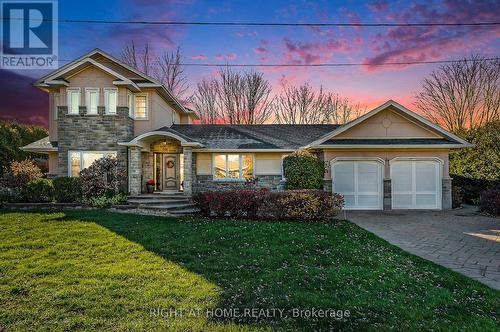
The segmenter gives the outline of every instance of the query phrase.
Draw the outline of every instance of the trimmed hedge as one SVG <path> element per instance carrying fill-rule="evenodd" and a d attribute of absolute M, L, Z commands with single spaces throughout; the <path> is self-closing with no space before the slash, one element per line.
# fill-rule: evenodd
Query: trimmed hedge
<path fill-rule="evenodd" d="M 52 202 L 54 199 L 54 188 L 51 180 L 41 178 L 37 179 L 31 181 L 27 183 L 23 190 L 24 196 L 28 202 L 36 203 L 41 202 Z"/>
<path fill-rule="evenodd" d="M 344 201 L 342 195 L 329 193 L 321 190 L 290 190 L 282 192 L 270 192 L 266 189 L 256 190 L 249 190 L 235 189 L 226 191 L 209 191 L 198 194 L 193 197 L 193 200 L 200 210 L 203 215 L 207 217 L 228 217 L 240 219 L 269 219 L 292 220 L 324 220 L 334 217 L 343 207 Z"/>
<path fill-rule="evenodd" d="M 81 201 L 82 197 L 82 188 L 80 179 L 76 177 L 60 177 L 54 179 L 53 182 L 55 197 L 56 202 L 63 203 L 72 203 Z"/>
<path fill-rule="evenodd" d="M 500 216 L 500 190 L 499 188 L 483 192 L 480 197 L 480 210 L 488 213 L 495 216 Z"/>
<path fill-rule="evenodd" d="M 314 155 L 306 151 L 298 151 L 286 157 L 283 160 L 284 175 L 286 179 L 286 189 L 320 189 L 323 184 L 323 180 L 325 169 L 322 161 L 320 160 Z"/>

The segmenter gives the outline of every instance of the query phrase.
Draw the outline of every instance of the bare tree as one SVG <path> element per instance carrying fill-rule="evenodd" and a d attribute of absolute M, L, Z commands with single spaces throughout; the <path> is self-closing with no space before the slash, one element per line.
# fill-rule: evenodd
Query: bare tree
<path fill-rule="evenodd" d="M 218 95 L 217 90 L 217 84 L 215 80 L 208 80 L 204 79 L 197 84 L 196 90 L 190 99 L 199 115 L 201 119 L 201 123 L 210 124 L 216 124 L 220 119 L 218 107 L 217 102 Z"/>
<path fill-rule="evenodd" d="M 268 120 L 272 114 L 272 106 L 271 87 L 269 82 L 264 78 L 262 73 L 250 72 L 237 72 L 227 67 L 223 67 L 218 71 L 219 77 L 216 81 L 217 91 L 217 103 L 220 110 L 219 114 L 223 121 L 232 124 L 261 124 Z"/>
<path fill-rule="evenodd" d="M 479 55 L 475 55 L 470 58 L 442 66 L 423 81 L 421 92 L 417 94 L 415 103 L 430 120 L 441 125 L 454 132 L 460 131 L 466 128 L 476 128 L 492 120 L 499 119 L 500 97 L 500 60 L 490 61 Z"/>
<path fill-rule="evenodd" d="M 272 108 L 273 98 L 270 97 L 272 89 L 269 82 L 264 78 L 262 73 L 252 72 L 248 73 L 245 73 L 243 79 L 244 85 L 244 89 L 242 92 L 244 96 L 244 111 L 242 117 L 242 122 L 245 124 L 261 124 L 267 121 L 270 117 L 272 113 Z"/>
<path fill-rule="evenodd" d="M 155 58 L 151 53 L 149 44 L 146 42 L 141 50 L 137 49 L 133 41 L 123 48 L 121 54 L 122 61 L 134 68 L 154 78 L 162 84 L 177 97 L 181 98 L 188 88 L 187 78 L 182 63 L 182 53 L 180 48 L 177 48 L 176 51 L 169 52 L 165 52 L 160 56 Z"/>
<path fill-rule="evenodd" d="M 183 96 L 189 86 L 188 85 L 184 67 L 182 64 L 182 55 L 180 47 L 178 47 L 175 52 L 164 52 L 161 56 L 156 59 L 154 69 L 154 77 L 159 81 L 170 91 L 176 96 Z"/>
<path fill-rule="evenodd" d="M 327 106 L 323 115 L 322 123 L 326 123 L 345 124 L 353 119 L 357 118 L 366 112 L 366 109 L 362 107 L 359 103 L 354 103 L 348 98 L 342 97 L 336 93 L 330 92 L 327 98 Z"/>
<path fill-rule="evenodd" d="M 319 93 L 315 93 L 312 88 L 307 82 L 299 86 L 291 86 L 285 87 L 283 91 L 279 94 L 274 105 L 275 121 L 282 124 L 315 124 L 323 122 L 324 115 L 328 106 L 328 97 L 321 86 Z"/>
<path fill-rule="evenodd" d="M 153 69 L 154 60 L 150 52 L 150 47 L 148 43 L 145 43 L 142 50 L 138 50 L 135 45 L 134 41 L 132 41 L 123 48 L 121 52 L 121 58 L 123 62 L 147 75 L 150 75 Z"/>

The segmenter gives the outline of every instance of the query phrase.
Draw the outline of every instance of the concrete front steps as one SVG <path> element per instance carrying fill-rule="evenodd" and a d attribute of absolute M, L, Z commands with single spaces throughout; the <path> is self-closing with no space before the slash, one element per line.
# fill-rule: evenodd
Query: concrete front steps
<path fill-rule="evenodd" d="M 135 208 L 160 212 L 166 212 L 173 215 L 186 215 L 195 214 L 199 212 L 195 205 L 192 203 L 191 196 L 186 196 L 183 192 L 177 191 L 168 191 L 166 192 L 156 192 L 152 194 L 142 194 L 128 197 L 128 205 Z"/>

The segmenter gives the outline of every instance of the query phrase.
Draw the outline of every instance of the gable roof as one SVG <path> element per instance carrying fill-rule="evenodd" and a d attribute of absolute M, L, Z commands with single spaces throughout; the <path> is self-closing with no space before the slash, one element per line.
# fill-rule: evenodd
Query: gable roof
<path fill-rule="evenodd" d="M 386 102 L 360 117 L 338 128 L 307 145 L 305 148 L 324 147 L 327 145 L 333 145 L 333 142 L 329 142 L 332 144 L 326 144 L 327 141 L 331 141 L 334 137 L 347 130 L 363 122 L 369 118 L 388 108 L 390 108 L 395 111 L 400 112 L 405 116 L 413 120 L 418 124 L 425 128 L 433 130 L 441 135 L 450 142 L 447 147 L 472 147 L 473 145 L 455 135 L 432 123 L 416 113 L 411 111 L 400 104 L 392 100 Z"/>
<path fill-rule="evenodd" d="M 339 127 L 339 125 L 335 124 L 301 125 L 290 125 L 286 124 L 282 125 L 273 124 L 265 125 L 219 125 L 197 124 L 174 124 L 170 128 L 166 127 L 155 130 L 158 131 L 164 131 L 173 130 L 187 138 L 191 141 L 195 141 L 201 143 L 205 149 L 222 150 L 282 150 L 293 151 L 326 134 Z"/>
<path fill-rule="evenodd" d="M 172 103 L 176 108 L 180 112 L 191 116 L 196 119 L 200 119 L 194 111 L 186 109 L 172 93 L 156 80 L 97 48 L 70 62 L 37 80 L 33 85 L 40 88 L 46 88 L 52 85 L 67 85 L 67 81 L 62 80 L 62 76 L 76 69 L 86 65 L 91 65 L 96 67 L 117 78 L 114 84 L 119 85 L 125 85 L 135 91 L 140 91 L 141 87 L 156 89 L 164 98 Z M 126 71 L 134 74 L 134 77 L 126 77 L 122 74 L 117 72 L 111 64 L 117 65 Z M 110 65 L 105 65 L 107 61 Z M 104 57 L 106 61 L 102 61 Z"/>

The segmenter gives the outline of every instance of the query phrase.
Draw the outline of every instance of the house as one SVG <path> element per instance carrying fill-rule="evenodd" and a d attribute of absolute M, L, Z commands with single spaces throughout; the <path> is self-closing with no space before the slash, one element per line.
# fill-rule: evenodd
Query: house
<path fill-rule="evenodd" d="M 347 209 L 451 209 L 451 179 L 448 172 L 448 155 L 450 150 L 472 145 L 391 100 L 355 120 L 344 125 L 327 124 L 309 125 L 209 125 L 193 124 L 198 118 L 195 112 L 186 108 L 161 84 L 100 50 L 96 49 L 38 80 L 34 85 L 49 94 L 50 114 L 49 136 L 26 146 L 23 150 L 49 154 L 49 176 L 76 176 L 95 160 L 104 156 L 116 156 L 128 175 L 128 191 L 135 195 L 145 192 L 147 180 L 154 179 L 156 191 L 181 190 L 187 195 L 206 190 L 226 188 L 230 186 L 245 186 L 248 179 L 253 179 L 256 186 L 278 190 L 283 187 L 282 157 L 298 149 L 307 149 L 318 155 L 325 165 L 324 190 L 337 192 L 344 195 Z"/>

